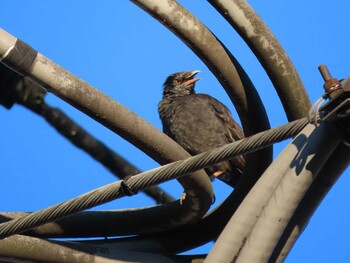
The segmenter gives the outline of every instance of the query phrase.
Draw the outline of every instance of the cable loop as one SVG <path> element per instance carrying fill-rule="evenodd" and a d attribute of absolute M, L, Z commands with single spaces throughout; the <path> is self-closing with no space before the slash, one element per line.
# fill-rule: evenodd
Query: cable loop
<path fill-rule="evenodd" d="M 320 115 L 320 108 L 328 96 L 329 94 L 330 93 L 326 93 L 313 104 L 310 109 L 307 116 L 309 123 L 313 124 L 315 127 L 319 127 L 322 120 L 321 116 Z"/>

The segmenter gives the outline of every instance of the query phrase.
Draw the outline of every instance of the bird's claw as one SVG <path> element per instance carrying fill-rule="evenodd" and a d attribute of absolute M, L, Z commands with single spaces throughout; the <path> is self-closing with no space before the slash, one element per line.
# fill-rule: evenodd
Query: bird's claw
<path fill-rule="evenodd" d="M 184 199 L 185 201 L 186 196 L 186 192 L 184 192 L 181 197 L 180 200 L 180 205 L 182 205 L 183 201 Z"/>
<path fill-rule="evenodd" d="M 215 177 L 217 177 L 223 174 L 224 172 L 220 170 L 219 170 L 213 173 L 214 178 Z"/>

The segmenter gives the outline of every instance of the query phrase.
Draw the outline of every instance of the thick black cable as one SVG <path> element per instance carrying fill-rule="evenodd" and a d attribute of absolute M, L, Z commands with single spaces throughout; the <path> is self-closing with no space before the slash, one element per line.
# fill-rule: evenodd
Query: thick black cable
<path fill-rule="evenodd" d="M 46 91 L 36 83 L 32 81 L 27 77 L 23 77 L 0 62 L 0 104 L 9 109 L 16 103 L 20 104 L 44 118 L 56 131 L 67 139 L 74 145 L 82 150 L 109 170 L 121 180 L 126 176 L 141 173 L 139 169 L 133 165 L 102 142 L 98 140 L 75 122 L 68 116 L 58 108 L 54 108 L 44 102 Z M 159 204 L 172 202 L 176 200 L 160 188 L 156 186 L 145 189 L 144 193 L 153 199 Z M 18 44 L 21 46 L 24 44 Z"/>
<path fill-rule="evenodd" d="M 249 153 L 258 150 L 294 136 L 300 132 L 304 126 L 308 123 L 307 117 L 299 120 L 262 132 L 241 140 L 195 156 L 144 172 L 134 176 L 123 182 L 131 192 L 135 193 L 150 186 L 164 182 L 207 167 L 219 162 L 225 161 L 233 158 L 239 155 Z M 21 233 L 46 223 L 52 222 L 58 219 L 113 200 L 125 196 L 125 192 L 121 186 L 121 180 L 101 187 L 77 197 L 61 203 L 30 214 L 21 218 L 14 219 L 8 222 L 0 224 L 0 238 L 4 238 L 12 235 Z"/>
<path fill-rule="evenodd" d="M 115 175 L 122 179 L 127 176 L 142 173 L 139 169 L 133 165 L 102 142 L 98 140 L 67 116 L 64 112 L 57 108 L 54 108 L 44 102 L 43 102 L 35 108 L 29 106 L 31 105 L 24 104 L 25 106 L 39 114 L 63 136 L 71 142 L 72 144 L 81 149 L 108 169 Z M 170 196 L 170 195 L 160 188 L 156 186 L 152 186 L 142 191 L 157 202 L 157 204 L 168 203 L 176 200 Z"/>

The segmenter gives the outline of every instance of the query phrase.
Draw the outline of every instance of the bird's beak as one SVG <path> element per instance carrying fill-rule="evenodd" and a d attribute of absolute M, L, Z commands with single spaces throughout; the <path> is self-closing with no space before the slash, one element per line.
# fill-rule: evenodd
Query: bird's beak
<path fill-rule="evenodd" d="M 201 79 L 199 78 L 194 78 L 196 75 L 197 74 L 201 71 L 198 70 L 191 72 L 191 74 L 187 77 L 185 82 L 183 83 L 188 86 L 192 84 L 193 84 L 199 80 Z"/>

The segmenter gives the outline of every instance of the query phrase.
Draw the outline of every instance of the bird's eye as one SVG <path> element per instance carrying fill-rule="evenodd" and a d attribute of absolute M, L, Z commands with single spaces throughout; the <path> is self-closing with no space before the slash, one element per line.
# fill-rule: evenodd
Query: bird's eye
<path fill-rule="evenodd" d="M 175 84 L 178 85 L 182 82 L 179 80 L 175 80 Z"/>

